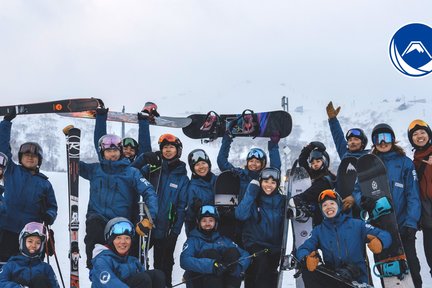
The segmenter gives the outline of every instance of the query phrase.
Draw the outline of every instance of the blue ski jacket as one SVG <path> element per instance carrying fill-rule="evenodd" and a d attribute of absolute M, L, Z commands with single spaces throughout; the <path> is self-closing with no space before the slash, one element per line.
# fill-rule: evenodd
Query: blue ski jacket
<path fill-rule="evenodd" d="M 215 259 L 205 258 L 199 258 L 198 255 L 204 251 L 212 249 L 218 251 L 219 255 L 222 255 L 226 249 L 232 248 L 236 248 L 240 254 L 240 258 L 245 258 L 249 256 L 249 253 L 237 246 L 233 241 L 226 237 L 220 235 L 219 232 L 214 232 L 207 236 L 199 231 L 198 229 L 193 229 L 183 246 L 183 249 L 180 256 L 180 265 L 182 269 L 193 272 L 203 274 L 214 274 L 214 265 Z M 235 277 L 241 277 L 248 267 L 250 263 L 250 259 L 249 258 L 238 261 L 237 269 L 230 274 Z"/>
<path fill-rule="evenodd" d="M 189 183 L 187 190 L 187 206 L 185 220 L 185 226 L 187 235 L 195 228 L 197 224 L 196 219 L 197 216 L 192 208 L 195 199 L 201 200 L 202 205 L 214 205 L 215 196 L 214 189 L 215 184 L 217 176 L 211 172 L 209 172 L 211 176 L 210 181 L 205 181 L 202 177 L 196 178 L 192 177 Z"/>
<path fill-rule="evenodd" d="M 4 190 L 5 190 L 3 185 L 0 185 L 0 217 L 3 217 L 3 214 L 7 213 L 6 212 L 6 207 L 4 202 L 4 198 L 3 196 Z"/>
<path fill-rule="evenodd" d="M 90 272 L 90 278 L 93 288 L 104 288 L 108 287 L 125 288 L 129 287 L 125 282 L 127 278 L 132 276 L 137 273 L 144 272 L 145 270 L 143 266 L 136 257 L 130 256 L 120 256 L 107 247 L 100 244 L 96 244 L 93 253 L 93 258 L 92 260 L 93 268 Z"/>
<path fill-rule="evenodd" d="M 151 143 L 149 131 L 149 124 L 148 120 L 139 120 L 139 124 L 138 137 L 139 148 L 135 156 L 135 158 L 145 152 L 151 152 Z M 99 139 L 103 136 L 107 134 L 107 120 L 108 114 L 96 114 L 96 120 L 94 132 L 94 145 L 100 161 L 102 158 L 99 147 Z"/>
<path fill-rule="evenodd" d="M 328 119 L 330 129 L 334 143 L 340 159 L 341 160 L 346 157 L 354 157 L 358 158 L 363 155 L 367 154 L 371 151 L 367 149 L 365 149 L 360 151 L 350 152 L 347 147 L 347 141 L 345 138 L 345 134 L 344 134 L 341 126 L 340 123 L 336 117 Z"/>
<path fill-rule="evenodd" d="M 141 175 L 139 170 L 130 166 L 129 160 L 124 158 L 117 161 L 111 161 L 102 159 L 100 163 L 92 163 L 90 164 L 80 161 L 80 176 L 90 181 L 90 196 L 86 218 L 94 214 L 101 215 L 107 219 L 111 219 L 117 217 L 125 217 L 129 219 L 133 219 L 133 208 L 140 194 L 149 208 L 152 217 L 156 217 L 158 210 L 157 198 L 152 185 Z"/>
<path fill-rule="evenodd" d="M 258 179 L 259 172 L 250 171 L 246 168 L 234 167 L 228 160 L 231 144 L 234 140 L 226 134 L 222 137 L 222 143 L 218 154 L 217 161 L 218 166 L 221 172 L 228 170 L 232 170 L 240 176 L 240 183 L 239 202 L 243 199 L 247 187 L 251 180 Z M 281 161 L 278 144 L 268 141 L 268 147 L 270 163 L 270 167 L 281 169 Z"/>
<path fill-rule="evenodd" d="M 263 192 L 258 181 L 253 179 L 248 186 L 244 198 L 235 209 L 235 218 L 241 221 L 244 221 L 242 239 L 245 248 L 249 248 L 254 244 L 259 244 L 259 245 L 274 251 L 279 251 L 281 248 L 283 235 L 284 215 L 284 208 L 286 196 L 281 194 L 276 189 L 272 194 L 268 195 Z"/>
<path fill-rule="evenodd" d="M 178 160 L 170 164 L 169 161 L 163 160 L 161 166 L 155 168 L 147 164 L 141 168 L 141 173 L 153 184 L 156 189 L 159 210 L 153 231 L 153 236 L 157 239 L 162 239 L 173 233 L 178 236 L 180 234 L 185 218 L 185 213 L 187 202 L 187 188 L 189 183 L 189 179 L 187 176 L 186 164 L 182 161 Z"/>
<path fill-rule="evenodd" d="M 384 248 L 388 248 L 392 241 L 391 236 L 388 232 L 372 226 L 359 219 L 355 219 L 343 213 L 339 213 L 335 218 L 325 218 L 321 224 L 317 226 L 312 230 L 311 237 L 306 240 L 298 249 L 296 254 L 298 259 L 302 260 L 313 251 L 320 249 L 322 250 L 324 263 L 332 269 L 342 268 L 344 264 L 353 264 L 361 269 L 361 276 L 356 280 L 362 283 L 368 283 L 367 271 L 365 263 L 365 244 L 367 241 L 367 235 L 370 234 L 379 238 Z"/>
<path fill-rule="evenodd" d="M 4 197 L 4 204 L 6 207 L 6 215 L 0 218 L 0 229 L 4 229 L 18 234 L 26 224 L 30 222 L 43 222 L 42 219 L 43 214 L 48 213 L 54 220 L 57 216 L 57 204 L 55 194 L 52 186 L 47 176 L 39 172 L 33 174 L 21 165 L 16 164 L 12 160 L 12 155 L 10 145 L 11 128 L 12 124 L 10 121 L 4 120 L 0 122 L 0 152 L 3 152 L 10 160 L 7 164 L 7 169 L 4 175 L 5 180 L 4 185 L 5 190 Z"/>
<path fill-rule="evenodd" d="M 390 190 L 399 228 L 408 227 L 418 229 L 418 225 L 421 213 L 421 205 L 419 187 L 417 176 L 414 164 L 411 159 L 391 150 L 390 152 L 376 154 L 383 162 L 386 167 Z M 360 208 L 361 199 L 361 190 L 360 185 L 357 183 L 355 184 L 353 195 Z"/>
<path fill-rule="evenodd" d="M 58 283 L 54 272 L 51 266 L 43 261 L 39 258 L 30 258 L 23 255 L 18 255 L 10 258 L 0 271 L 0 287 L 7 288 L 17 288 L 24 287 L 19 284 L 12 281 L 16 279 L 21 279 L 27 281 L 28 285 L 30 282 L 36 276 L 41 275 L 45 275 L 49 280 L 50 284 L 52 288 L 58 288 L 60 287 Z M 31 287 L 33 285 L 29 285 Z"/>

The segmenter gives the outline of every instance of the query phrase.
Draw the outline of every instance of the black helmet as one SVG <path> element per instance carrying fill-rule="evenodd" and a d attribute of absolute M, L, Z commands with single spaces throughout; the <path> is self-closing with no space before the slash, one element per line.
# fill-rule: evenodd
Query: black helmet
<path fill-rule="evenodd" d="M 261 185 L 261 183 L 264 179 L 265 180 L 272 178 L 273 180 L 277 182 L 277 187 L 281 186 L 280 185 L 281 179 L 281 173 L 279 169 L 272 167 L 268 167 L 261 170 L 261 171 L 258 179 Z"/>
<path fill-rule="evenodd" d="M 38 143 L 34 142 L 25 142 L 20 146 L 18 154 L 19 163 L 22 164 L 22 155 L 26 153 L 30 153 L 35 154 L 38 156 L 38 166 L 40 167 L 42 163 L 43 157 L 43 150 L 41 146 Z"/>
<path fill-rule="evenodd" d="M 380 143 L 383 141 L 387 143 L 395 143 L 395 134 L 391 126 L 387 124 L 383 123 L 382 123 L 375 126 L 372 131 L 372 136 L 371 136 L 373 144 L 375 145 Z M 388 132 L 388 135 L 384 134 Z M 378 135 L 382 134 L 381 135 L 381 136 Z"/>
<path fill-rule="evenodd" d="M 349 130 L 348 130 L 345 136 L 347 142 L 350 137 L 354 137 L 360 139 L 362 144 L 365 149 L 366 145 L 367 147 L 368 139 L 366 135 L 362 129 L 358 128 L 353 128 Z"/>
<path fill-rule="evenodd" d="M 203 231 L 201 228 L 200 222 L 202 218 L 207 217 L 213 217 L 215 220 L 215 226 L 212 230 L 212 231 L 216 231 L 218 225 L 219 219 L 219 214 L 216 207 L 212 205 L 203 205 L 202 207 L 201 205 L 199 212 L 197 216 L 197 220 L 198 230 Z"/>
<path fill-rule="evenodd" d="M 164 146 L 169 144 L 175 146 L 177 150 L 176 158 L 180 158 L 182 154 L 182 147 L 183 149 L 182 143 L 179 138 L 175 136 L 172 134 L 167 133 L 160 136 L 158 142 L 160 150 L 161 152 Z"/>
<path fill-rule="evenodd" d="M 192 174 L 195 174 L 194 167 L 198 162 L 203 161 L 207 163 L 209 167 L 209 172 L 211 169 L 211 162 L 209 157 L 206 152 L 202 149 L 194 149 L 196 150 L 192 150 L 188 155 L 188 163 L 191 170 Z"/>
<path fill-rule="evenodd" d="M 6 169 L 8 161 L 8 158 L 4 153 L 0 152 L 0 167 L 4 168 L 2 169 L 4 170 Z"/>
<path fill-rule="evenodd" d="M 330 158 L 327 152 L 326 151 L 322 151 L 315 148 L 314 151 L 313 149 L 309 155 L 308 162 L 311 163 L 312 163 L 313 160 L 315 160 L 319 159 L 323 161 L 323 165 L 322 165 L 321 169 L 326 169 L 329 167 L 330 163 Z"/>
<path fill-rule="evenodd" d="M 338 205 L 338 210 L 337 214 L 339 214 L 341 212 L 343 205 L 342 199 L 340 195 L 335 191 L 331 189 L 326 189 L 321 192 L 318 197 L 317 202 L 322 213 L 322 210 L 322 204 L 327 200 L 331 200 L 335 201 Z M 324 213 L 321 214 L 325 217 Z"/>
<path fill-rule="evenodd" d="M 252 160 L 250 159 L 254 158 L 260 161 L 261 161 L 262 166 L 260 167 L 264 168 L 266 166 L 267 160 L 267 156 L 265 152 L 262 149 L 258 148 L 251 148 L 247 155 L 247 161 Z"/>
<path fill-rule="evenodd" d="M 431 145 L 432 141 L 432 133 L 431 129 L 427 123 L 422 120 L 418 119 L 411 122 L 408 128 L 408 138 L 412 146 L 416 149 L 423 148 L 427 148 Z M 413 133 L 418 130 L 419 130 L 421 129 L 425 130 L 428 135 L 429 139 L 428 143 L 425 146 L 421 147 L 415 145 L 412 139 Z"/>

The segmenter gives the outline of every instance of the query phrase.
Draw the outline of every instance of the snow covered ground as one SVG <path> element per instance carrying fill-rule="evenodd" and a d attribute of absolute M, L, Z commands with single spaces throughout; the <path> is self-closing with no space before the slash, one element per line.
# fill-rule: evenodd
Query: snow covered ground
<path fill-rule="evenodd" d="M 67 173 L 55 173 L 46 173 L 50 178 L 50 180 L 54 187 L 59 207 L 58 217 L 53 227 L 55 234 L 57 252 L 66 287 L 69 287 L 69 265 L 68 252 L 69 248 L 68 219 Z M 81 287 L 90 287 L 91 283 L 88 277 L 88 271 L 85 267 L 85 247 L 84 243 L 85 225 L 85 215 L 87 208 L 89 188 L 88 181 L 80 178 L 80 228 L 80 249 L 82 257 L 80 260 L 80 273 Z M 422 240 L 422 234 L 420 231 L 417 235 L 417 251 L 421 262 L 423 282 L 425 288 L 432 288 L 432 280 L 430 274 L 428 273 L 429 269 L 424 256 Z M 178 241 L 175 253 L 175 265 L 173 275 L 173 285 L 181 282 L 183 271 L 179 266 L 179 258 L 182 246 L 185 240 L 185 235 L 183 232 Z M 283 287 L 295 287 L 295 282 L 292 276 L 294 272 L 286 272 L 286 282 Z M 55 264 L 55 260 L 51 257 L 50 262 L 57 274 L 57 269 Z M 380 287 L 379 280 L 374 278 L 375 287 Z M 292 240 L 290 234 L 288 239 Z"/>

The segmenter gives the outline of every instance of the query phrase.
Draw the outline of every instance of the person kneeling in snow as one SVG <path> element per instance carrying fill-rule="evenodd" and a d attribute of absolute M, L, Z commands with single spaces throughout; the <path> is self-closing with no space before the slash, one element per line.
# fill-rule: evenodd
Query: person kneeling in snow
<path fill-rule="evenodd" d="M 29 222 L 19 234 L 19 248 L 20 254 L 10 258 L 0 271 L 0 287 L 21 287 L 44 288 L 60 288 L 53 270 L 51 266 L 41 260 L 41 256 L 44 252 L 44 246 L 46 242 L 46 228 L 42 223 L 34 222 Z"/>
<path fill-rule="evenodd" d="M 345 214 L 341 213 L 342 207 L 342 200 L 338 193 L 329 189 L 321 192 L 318 198 L 319 206 L 324 217 L 324 221 L 313 229 L 311 237 L 304 242 L 297 250 L 297 257 L 303 267 L 308 268 L 303 270 L 303 280 L 306 287 L 340 287 L 340 283 L 318 272 L 315 272 L 319 262 L 318 248 L 322 251 L 324 263 L 327 268 L 337 271 L 341 274 L 349 276 L 353 281 L 357 281 L 361 283 L 368 283 L 367 271 L 365 263 L 365 252 L 364 245 L 368 242 L 367 246 L 375 254 L 381 253 L 382 249 L 390 246 L 392 241 L 391 236 L 388 232 L 372 226 L 359 219 L 355 219 Z"/>
<path fill-rule="evenodd" d="M 219 216 L 216 207 L 209 205 L 203 205 L 200 209 L 197 219 L 197 228 L 191 231 L 187 240 L 183 246 L 183 250 L 180 257 L 180 266 L 186 271 L 185 276 L 188 287 L 199 288 L 204 287 L 209 288 L 218 287 L 216 288 L 229 287 L 240 287 L 242 276 L 250 264 L 249 255 L 246 251 L 238 247 L 233 241 L 226 237 L 220 235 L 217 231 L 217 225 L 219 220 Z"/>

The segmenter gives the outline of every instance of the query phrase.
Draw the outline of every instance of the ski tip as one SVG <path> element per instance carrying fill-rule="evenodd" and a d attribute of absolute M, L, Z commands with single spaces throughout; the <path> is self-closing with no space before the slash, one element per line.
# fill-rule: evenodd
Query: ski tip
<path fill-rule="evenodd" d="M 71 129 L 75 127 L 72 125 L 67 125 L 67 126 L 63 128 L 63 132 L 66 136 L 69 132 L 70 130 Z"/>

